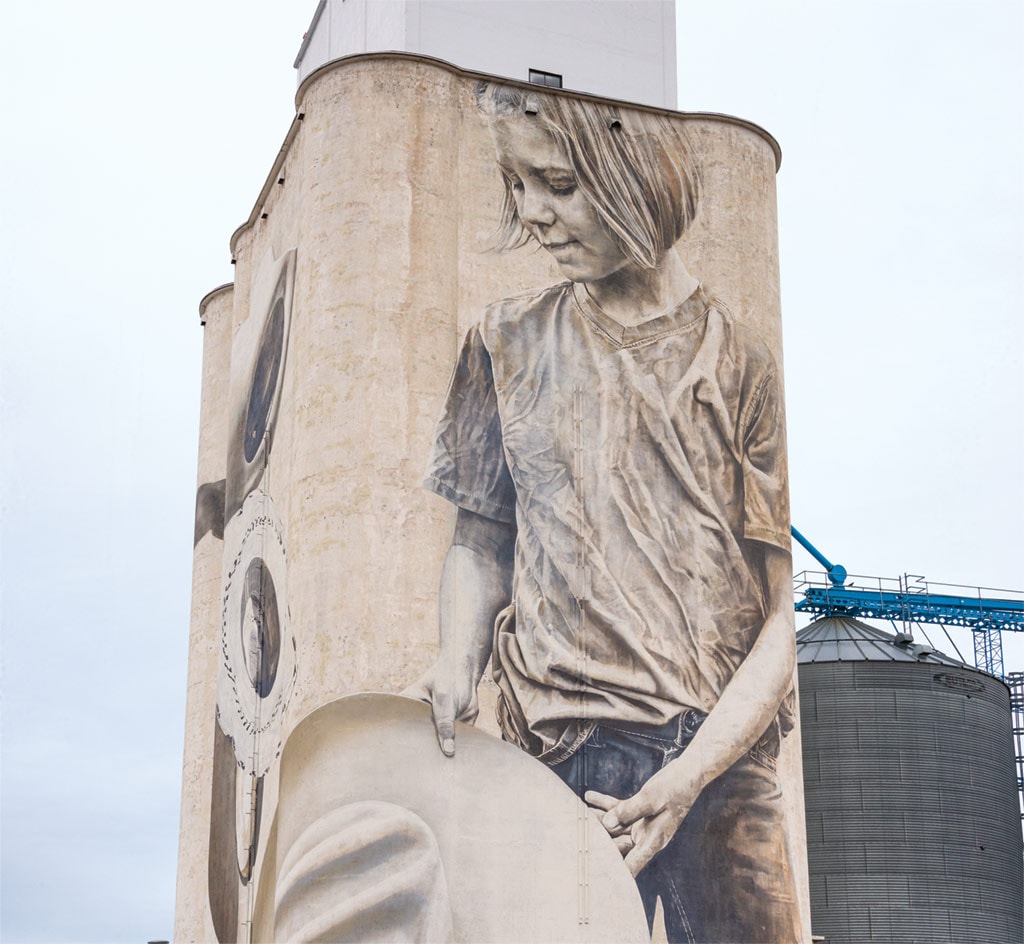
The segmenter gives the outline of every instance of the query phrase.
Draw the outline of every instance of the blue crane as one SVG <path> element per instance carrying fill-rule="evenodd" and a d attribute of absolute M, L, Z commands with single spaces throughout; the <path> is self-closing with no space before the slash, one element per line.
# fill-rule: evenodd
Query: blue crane
<path fill-rule="evenodd" d="M 1024 632 L 1024 593 L 929 583 L 917 575 L 905 575 L 896 579 L 858 576 L 853 580 L 842 565 L 833 564 L 793 526 L 792 535 L 826 570 L 824 576 L 805 571 L 795 577 L 795 587 L 803 596 L 795 604 L 796 611 L 821 616 L 837 615 L 971 628 L 976 667 L 1000 678 L 1004 677 L 1002 631 Z"/>

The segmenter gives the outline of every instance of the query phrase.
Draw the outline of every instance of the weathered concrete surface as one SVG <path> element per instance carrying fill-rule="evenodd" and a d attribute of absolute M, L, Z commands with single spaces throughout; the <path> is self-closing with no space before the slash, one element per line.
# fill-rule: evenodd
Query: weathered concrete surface
<path fill-rule="evenodd" d="M 527 249 L 501 254 L 485 251 L 498 219 L 501 190 L 492 144 L 474 106 L 474 78 L 432 62 L 392 55 L 360 57 L 320 70 L 299 91 L 297 121 L 250 221 L 234 236 L 235 292 L 216 297 L 207 307 L 200 484 L 225 476 L 228 428 L 244 402 L 252 372 L 251 351 L 231 344 L 261 312 L 250 311 L 250 295 L 264 261 L 297 250 L 287 359 L 273 441 L 260 486 L 271 497 L 289 558 L 286 599 L 298 657 L 295 682 L 283 723 L 282 744 L 299 719 L 341 695 L 362 691 L 398 691 L 416 679 L 436 655 L 437 574 L 451 534 L 452 508 L 419 487 L 433 431 L 462 335 L 486 303 L 562 280 L 547 254 Z M 741 318 L 755 324 L 782 361 L 775 195 L 775 143 L 752 126 L 717 116 L 681 115 L 703 172 L 703 201 L 698 220 L 677 247 L 691 269 Z M 223 582 L 233 551 L 208 534 L 197 547 L 175 941 L 213 940 L 208 891 L 212 739 Z M 798 743 L 791 737 L 785 747 L 784 783 L 792 806 L 790 829 L 797 872 L 806 888 Z M 254 905 L 278 790 L 276 766 L 262 784 L 263 835 L 257 849 L 254 884 L 239 889 L 239 921 L 244 922 Z M 492 685 L 484 682 L 480 726 L 495 732 Z"/>
<path fill-rule="evenodd" d="M 200 537 L 194 552 L 183 773 L 176 901 L 176 940 L 212 941 L 216 939 L 207 901 L 208 863 L 214 758 L 216 687 L 219 668 L 223 542 L 209 533 Z M 223 407 L 229 382 L 233 293 L 232 286 L 225 286 L 208 295 L 201 307 L 204 330 L 198 474 L 198 486 L 224 478 L 226 461 L 227 414 Z"/>

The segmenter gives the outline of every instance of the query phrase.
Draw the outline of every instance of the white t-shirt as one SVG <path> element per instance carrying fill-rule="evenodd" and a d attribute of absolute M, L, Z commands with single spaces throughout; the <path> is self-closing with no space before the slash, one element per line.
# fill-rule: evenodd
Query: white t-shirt
<path fill-rule="evenodd" d="M 594 721 L 617 719 L 660 725 L 689 707 L 709 712 L 761 631 L 766 612 L 761 541 L 789 550 L 789 512 L 781 383 L 773 357 L 762 340 L 699 289 L 676 309 L 637 326 L 623 327 L 595 306 L 581 285 L 563 283 L 539 292 L 494 303 L 467 335 L 436 434 L 426 486 L 468 511 L 517 525 L 513 626 L 498 634 L 495 651 L 506 732 L 532 753 L 553 761 Z"/>

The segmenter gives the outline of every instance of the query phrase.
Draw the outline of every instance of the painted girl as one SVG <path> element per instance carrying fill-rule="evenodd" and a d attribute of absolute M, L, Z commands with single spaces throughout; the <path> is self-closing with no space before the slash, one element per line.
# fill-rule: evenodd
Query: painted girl
<path fill-rule="evenodd" d="M 660 897 L 670 941 L 796 941 L 799 927 L 775 766 L 794 664 L 787 485 L 780 377 L 769 349 L 705 290 L 673 248 L 698 212 L 699 184 L 684 138 L 668 119 L 562 95 L 488 84 L 477 91 L 506 189 L 501 234 L 505 248 L 535 241 L 552 255 L 567 281 L 490 305 L 464 342 L 437 430 L 427 485 L 459 508 L 441 579 L 441 656 L 409 693 L 431 703 L 442 751 L 455 752 L 454 721 L 476 718 L 476 688 L 489 661 L 500 689 L 499 718 L 505 737 L 543 761 L 597 811 L 636 879 L 650 921 Z"/>

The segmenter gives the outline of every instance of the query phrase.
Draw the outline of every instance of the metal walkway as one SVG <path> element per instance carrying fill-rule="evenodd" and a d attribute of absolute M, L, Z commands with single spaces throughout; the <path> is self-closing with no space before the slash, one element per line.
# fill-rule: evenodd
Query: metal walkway
<path fill-rule="evenodd" d="M 934 583 L 929 584 L 922 576 L 906 574 L 896 579 L 848 574 L 842 565 L 834 564 L 793 526 L 792 536 L 826 569 L 825 573 L 804 571 L 794 577 L 794 590 L 803 597 L 794 604 L 796 611 L 815 616 L 839 615 L 854 618 L 864 618 L 970 628 L 973 634 L 975 666 L 1000 678 L 1004 677 L 1002 631 L 1024 632 L 1024 592 Z"/>
<path fill-rule="evenodd" d="M 1024 593 L 988 588 L 931 583 L 916 575 L 904 575 L 896 579 L 844 574 L 844 584 L 836 585 L 831 574 L 805 571 L 794 577 L 794 589 L 800 597 L 795 604 L 796 611 L 817 617 L 836 615 L 851 617 L 970 628 L 973 634 L 976 667 L 1002 678 L 1004 674 L 1001 632 L 1024 632 Z"/>

